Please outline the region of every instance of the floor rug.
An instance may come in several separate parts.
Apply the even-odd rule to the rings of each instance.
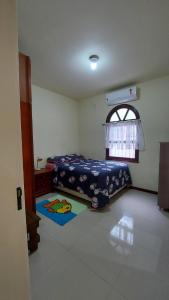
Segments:
[[[64,225],[74,218],[80,213],[85,210],[86,210],[87,206],[73,199],[73,197],[65,196],[63,194],[57,193],[45,200],[40,201],[36,204],[36,208],[38,212],[42,214],[52,220],[56,223],[62,226]]]

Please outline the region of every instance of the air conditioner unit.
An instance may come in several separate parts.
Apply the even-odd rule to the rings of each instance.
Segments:
[[[107,103],[109,106],[117,104],[119,104],[136,100],[138,99],[138,94],[136,86],[132,86],[118,90],[113,91],[106,94],[106,99]]]

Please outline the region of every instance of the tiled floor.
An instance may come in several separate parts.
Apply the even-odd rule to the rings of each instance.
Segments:
[[[169,300],[169,213],[165,213],[159,210],[157,206],[157,196],[150,194],[132,190],[128,190],[116,196],[114,201],[102,212],[93,212],[88,209],[79,215],[63,227],[58,225],[46,218],[42,216],[39,229],[41,240],[38,251],[30,256],[30,263],[32,290],[32,299],[35,300]]]

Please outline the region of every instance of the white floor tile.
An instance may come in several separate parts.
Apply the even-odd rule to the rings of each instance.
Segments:
[[[98,228],[94,228],[86,237],[80,239],[74,246],[70,251],[76,256],[80,258],[87,266],[97,274],[106,281],[110,283],[114,282],[117,278],[119,273],[120,273],[121,267],[125,262],[126,256],[125,249],[117,249],[116,246],[112,245],[110,239],[104,233],[104,231]]]
[[[44,277],[53,267],[57,265],[57,272],[58,274],[66,268],[69,263],[75,261],[72,255],[65,249],[57,243],[56,242],[51,240],[46,237],[42,237],[41,240],[40,245],[38,249],[35,253],[31,254],[30,259],[31,282],[33,288],[36,288]]]
[[[111,292],[108,296],[109,297],[105,299],[107,300],[128,300],[125,298],[116,291],[115,291],[113,288]]]
[[[169,214],[159,210],[157,206],[157,196],[133,190],[128,190],[117,195],[105,209],[100,211],[92,211],[88,209],[80,214],[75,218],[63,227],[56,224],[47,218],[42,216],[39,229],[41,240],[38,251],[30,256],[30,264],[33,300],[72,300],[143,300],[169,300]],[[52,195],[49,194],[37,199],[46,199]]]
[[[129,268],[125,268],[121,273],[119,277],[118,282],[116,282],[116,286],[117,290],[129,300],[168,300],[169,298],[169,284],[166,284],[166,282],[161,281],[155,276],[152,273],[139,271]]]
[[[72,299],[77,300],[91,300],[95,299],[100,300],[106,299],[110,291],[111,287],[99,278],[84,265],[76,260],[74,263],[69,263],[66,269],[59,273],[57,271],[57,265],[52,269],[49,272],[44,278],[41,283],[38,289],[34,290],[33,293],[34,299],[39,300],[57,300],[55,299],[64,300],[68,300]]]

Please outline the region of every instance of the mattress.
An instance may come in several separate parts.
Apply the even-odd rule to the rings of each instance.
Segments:
[[[90,199],[93,208],[97,208],[104,207],[108,203],[110,198],[114,193],[122,188],[127,185],[131,185],[131,178],[129,169],[127,164],[125,163],[110,161],[93,160],[91,159],[79,158],[67,161],[58,162],[55,158],[49,158],[48,161],[55,164],[55,174],[53,182],[55,188],[56,187],[69,189],[72,191],[78,192],[81,196],[85,195]]]

